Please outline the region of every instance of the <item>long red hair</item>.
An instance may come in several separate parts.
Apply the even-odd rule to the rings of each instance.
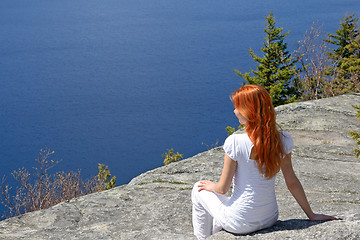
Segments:
[[[276,120],[276,115],[269,93],[262,87],[258,85],[254,85],[245,85],[232,94],[232,101],[235,107],[247,120],[245,127],[247,133],[254,146],[253,149],[253,157],[257,162],[259,170],[266,178],[270,179],[278,173],[280,169],[281,159],[284,154],[280,135],[277,129]]]

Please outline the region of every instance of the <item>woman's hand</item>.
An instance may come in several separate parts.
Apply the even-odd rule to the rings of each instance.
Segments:
[[[211,192],[215,192],[215,183],[211,181],[207,180],[203,180],[205,181],[200,181],[200,184],[197,186],[199,187],[198,191],[205,190]]]
[[[226,154],[225,153],[224,160],[224,164],[221,176],[219,182],[215,184],[214,182],[207,180],[200,181],[200,184],[197,186],[199,187],[198,191],[206,190],[207,191],[212,192],[223,195],[227,193],[229,189],[234,175],[236,170],[237,164],[237,162],[233,160]]]
[[[321,214],[315,214],[312,216],[308,218],[312,221],[322,221],[333,220],[337,220],[339,219],[332,216]]]

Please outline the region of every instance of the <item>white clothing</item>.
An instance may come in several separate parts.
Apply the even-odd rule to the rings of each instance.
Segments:
[[[199,239],[204,239],[222,228],[230,232],[240,234],[244,234],[248,233],[272,226],[277,221],[278,215],[278,208],[276,200],[274,185],[275,185],[275,177],[268,179],[263,176],[258,169],[257,162],[249,158],[253,144],[246,133],[243,134],[235,134],[231,135],[227,138],[223,147],[226,153],[230,158],[238,163],[233,179],[233,189],[232,196],[229,198],[223,195],[219,195],[205,190],[198,192],[198,183],[195,184],[192,192],[193,212],[193,220],[194,234]],[[293,147],[293,141],[289,133],[284,132],[280,132],[284,151],[286,154],[290,153]]]

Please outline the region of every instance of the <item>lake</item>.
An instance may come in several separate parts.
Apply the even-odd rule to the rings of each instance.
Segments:
[[[97,174],[97,163],[105,163],[117,178],[118,185],[127,183],[142,172],[164,165],[162,155],[170,147],[190,158],[218,141],[221,146],[227,135],[226,126],[237,126],[237,120],[233,114],[233,107],[229,99],[230,93],[241,86],[242,79],[234,73],[234,68],[246,73],[255,66],[248,52],[251,47],[259,55],[264,35],[265,16],[273,11],[278,26],[291,31],[286,40],[290,51],[295,50],[305,31],[316,21],[323,25],[323,31],[334,33],[342,17],[360,9],[360,2],[356,0],[289,1],[285,0],[253,1],[233,0],[222,2],[211,0],[206,1],[136,0],[60,0],[1,0],[0,5],[0,164],[0,174],[9,176],[11,171],[23,167],[31,169],[40,149],[46,147],[55,150],[54,160],[63,160],[53,171],[81,169],[84,178]]]

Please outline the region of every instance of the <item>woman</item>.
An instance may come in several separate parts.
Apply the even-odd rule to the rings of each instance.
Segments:
[[[335,220],[335,217],[313,213],[308,202],[301,184],[293,171],[291,160],[291,153],[293,146],[293,140],[287,132],[279,132],[276,127],[276,120],[275,111],[268,93],[263,87],[256,85],[245,85],[232,94],[232,100],[235,108],[234,112],[240,123],[245,125],[246,134],[233,134],[226,139],[223,147],[225,151],[224,164],[219,182],[215,183],[207,180],[196,183],[192,191],[194,235],[199,239],[204,239],[222,229],[236,234],[245,234],[272,226],[278,220],[278,208],[276,200],[274,187],[276,175],[281,169],[288,188],[298,203],[310,220]],[[232,197],[224,196],[228,191],[233,181]]]

